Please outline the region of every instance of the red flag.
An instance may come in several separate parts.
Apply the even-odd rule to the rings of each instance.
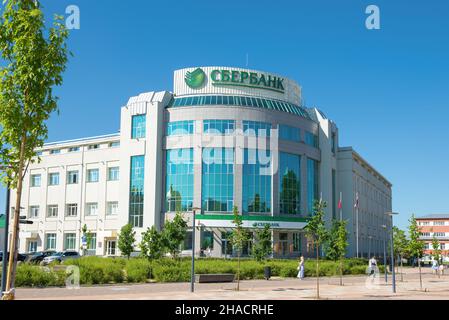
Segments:
[[[338,209],[342,209],[342,203],[341,198],[338,203]]]

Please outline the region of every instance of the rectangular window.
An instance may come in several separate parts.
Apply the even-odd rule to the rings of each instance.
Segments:
[[[185,235],[184,241],[182,245],[182,250],[192,250],[192,231],[187,231]]]
[[[118,181],[119,179],[119,167],[112,167],[108,168],[108,181]]]
[[[132,134],[131,138],[134,139],[145,138],[146,134],[146,115],[136,115],[132,117],[132,128],[131,130]]]
[[[76,246],[76,233],[65,233],[64,236],[64,250],[75,250]]]
[[[166,151],[166,200],[166,211],[171,212],[181,211],[183,212],[192,210],[193,204],[194,176],[193,167],[194,169],[193,148],[187,148],[185,149],[172,149]]]
[[[189,121],[184,121],[170,122],[167,124],[166,133],[167,136],[179,136],[190,135],[194,134],[195,128],[195,121],[191,120],[187,120]]]
[[[318,174],[318,162],[312,159],[307,159],[307,204],[309,216],[313,214],[314,201],[319,199],[319,195]]]
[[[56,233],[47,233],[45,237],[45,250],[56,250]]]
[[[61,150],[59,149],[52,149],[54,150],[50,150],[50,154],[60,154]]]
[[[98,203],[86,203],[86,216],[97,216],[98,214]]]
[[[280,153],[279,174],[279,209],[281,214],[300,214],[300,180],[301,176],[300,172],[300,157],[301,156],[282,152]]]
[[[99,149],[100,147],[100,145],[98,144],[93,144],[88,146],[88,150],[92,150]]]
[[[118,213],[118,202],[116,201],[112,201],[107,203],[107,215],[117,215]]]
[[[77,215],[78,204],[67,204],[66,207],[66,217],[76,217]]]
[[[47,218],[57,218],[58,216],[58,205],[48,205],[47,210]]]
[[[114,240],[109,240],[108,242],[107,240],[106,251],[107,255],[110,256],[115,256],[116,254],[116,250],[117,242]]]
[[[293,251],[296,252],[301,252],[301,233],[296,233],[298,232],[294,233],[293,234]]]
[[[72,147],[68,149],[68,152],[77,152],[81,149],[78,147]]]
[[[214,233],[211,231],[203,231],[201,235],[201,249],[204,250],[208,250],[208,249],[212,250],[214,247]]]
[[[33,253],[37,252],[37,243],[38,245],[37,241],[29,241],[28,244],[28,253]]]
[[[39,218],[39,206],[30,206],[29,211],[29,218],[31,219],[35,219]]]
[[[95,255],[97,246],[97,234],[95,233],[90,233],[90,238],[87,240],[89,240],[87,244],[87,250],[89,255]]]
[[[436,226],[444,226],[445,225],[444,221],[434,221],[433,225]]]
[[[221,243],[222,255],[228,256],[226,255],[232,255],[232,251],[231,232],[221,232]]]
[[[204,120],[203,123],[203,130],[205,134],[233,134],[235,129],[235,121],[233,120]]]
[[[59,173],[50,173],[49,176],[49,184],[50,186],[54,186],[59,185]]]
[[[249,136],[266,137],[270,137],[271,135],[271,130],[272,126],[271,123],[261,122],[252,121],[248,121],[244,120],[243,123],[243,127],[244,135]]]
[[[129,218],[129,223],[134,227],[143,227],[143,219],[144,197],[144,167],[145,159],[143,155],[141,156],[135,156],[131,157],[130,176],[130,183]]]
[[[234,170],[234,149],[230,148],[203,148],[202,165],[202,197],[203,209],[207,212],[232,212],[233,208]]]
[[[40,187],[41,185],[41,175],[39,174],[35,174],[37,175],[31,175],[31,187]]]
[[[77,184],[78,182],[78,178],[79,172],[77,171],[69,171],[67,174],[67,184]]]
[[[317,148],[319,147],[318,138],[318,136],[308,131],[306,131],[305,134],[305,143],[310,146]]]
[[[336,219],[337,215],[337,203],[336,184],[336,170],[332,169],[332,215],[333,219]]]
[[[286,125],[279,125],[279,138],[285,140],[293,141],[296,142],[300,142],[300,129],[295,127],[293,127]]]
[[[88,169],[87,172],[87,182],[98,182],[99,180],[99,169]]]
[[[336,133],[334,132],[333,131],[331,141],[332,147],[331,145],[332,150],[332,154],[333,152],[335,155],[336,149]]]
[[[268,149],[267,151],[252,149],[244,149],[243,180],[243,213],[271,213],[271,176],[272,172],[271,163],[271,153]]]
[[[115,148],[120,146],[120,142],[119,141],[116,141],[109,143],[109,147],[111,148]]]

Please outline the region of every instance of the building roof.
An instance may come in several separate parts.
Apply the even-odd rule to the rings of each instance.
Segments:
[[[417,220],[424,219],[449,219],[449,213],[447,214],[433,214],[425,215],[420,217],[416,217]]]

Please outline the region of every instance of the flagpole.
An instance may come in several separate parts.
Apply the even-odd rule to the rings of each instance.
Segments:
[[[340,201],[339,205],[340,209],[340,221],[344,220],[342,218],[342,192],[340,192]]]
[[[358,192],[356,192],[356,244],[357,258],[359,258],[359,220],[359,203]]]

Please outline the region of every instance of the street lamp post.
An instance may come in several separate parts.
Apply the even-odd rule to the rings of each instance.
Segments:
[[[387,227],[386,225],[382,225],[382,229],[383,227],[385,230],[385,235],[383,241],[383,249],[384,267],[385,279],[385,283],[389,282],[388,281],[387,269],[386,252],[386,241],[387,233],[386,229]]]
[[[195,208],[197,207],[193,208],[192,207],[193,217],[192,223],[193,221],[192,228],[192,251],[191,270],[191,290],[190,290],[193,294],[194,290],[195,276],[195,239],[196,223],[196,219],[195,215],[197,210],[202,210],[199,208]]]
[[[390,216],[391,218],[391,253],[392,279],[392,287],[393,293],[396,293],[396,285],[395,276],[394,257],[394,242],[393,235],[394,237],[393,228],[393,215],[397,214],[399,213],[391,212],[386,212],[385,214]]]
[[[9,224],[10,220],[9,216],[10,196],[10,189],[9,184],[8,184],[6,192],[6,198],[5,221],[4,234],[3,255],[2,270],[1,287],[1,291],[0,296],[2,296],[6,289],[7,269],[8,262],[9,256],[7,253],[8,251],[9,229]]]

